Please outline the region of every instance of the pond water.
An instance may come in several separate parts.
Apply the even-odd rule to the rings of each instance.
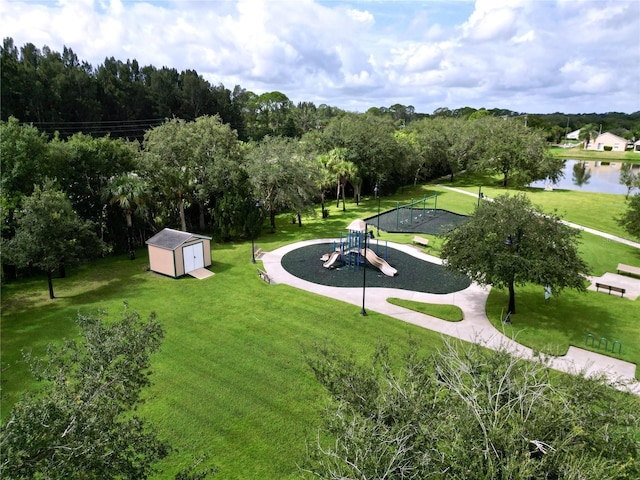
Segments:
[[[627,188],[623,185],[619,183],[620,173],[623,162],[585,161],[573,160],[566,160],[565,165],[563,169],[564,177],[554,184],[551,185],[553,189],[579,190],[583,191],[616,194],[627,194]],[[549,188],[550,183],[548,180],[532,182],[529,186],[536,188]],[[633,172],[640,175],[640,155],[637,164],[632,165]]]

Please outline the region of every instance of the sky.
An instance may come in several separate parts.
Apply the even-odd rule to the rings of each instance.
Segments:
[[[0,0],[0,31],[3,38],[12,37],[17,48],[29,43],[61,52],[66,45],[81,59],[97,67],[109,56],[123,61],[136,59],[140,64],[196,71],[212,84],[221,84],[232,90],[236,84],[257,94],[279,90],[293,102],[310,101],[355,111],[398,104],[413,106],[418,113],[430,113],[439,108],[502,108],[524,113],[594,113],[640,111],[640,0],[165,0],[81,0],[39,1]]]

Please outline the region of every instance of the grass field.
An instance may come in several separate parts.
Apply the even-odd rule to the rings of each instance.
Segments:
[[[161,436],[173,444],[176,450],[162,463],[157,478],[171,478],[176,471],[190,463],[193,454],[209,453],[208,463],[219,467],[218,479],[298,478],[297,464],[304,459],[306,439],[313,438],[327,397],[304,361],[304,351],[317,342],[334,342],[362,358],[372,353],[379,342],[388,342],[398,355],[410,336],[427,351],[440,346],[441,336],[371,311],[365,319],[359,315],[359,308],[284,285],[269,285],[259,279],[251,259],[251,242],[212,244],[214,277],[201,281],[189,277],[176,280],[149,272],[146,250],[140,250],[134,262],[125,255],[106,258],[69,271],[66,279],[53,279],[58,299],[49,301],[45,278],[33,278],[2,286],[1,346],[2,350],[2,414],[3,418],[22,392],[34,386],[19,355],[22,349],[43,353],[46,345],[77,334],[73,320],[79,311],[107,310],[113,318],[121,312],[123,299],[144,316],[155,310],[166,331],[165,342],[153,361],[153,386],[145,392],[146,402],[140,411],[158,427]],[[544,304],[541,287],[517,287],[518,314],[512,327],[518,341],[541,350],[563,353],[570,344],[583,346],[585,332],[623,340],[622,359],[640,363],[640,326],[637,321],[639,303],[592,292],[581,294],[566,292]],[[367,198],[358,206],[348,204],[346,213],[332,206],[329,219],[304,219],[303,228],[291,224],[288,216],[280,217],[276,234],[263,233],[256,243],[265,251],[306,239],[334,237],[353,219],[377,214],[377,202]],[[640,251],[583,233],[582,252],[596,275],[614,270],[618,262],[640,265]],[[460,213],[471,213],[478,200],[437,187],[424,186],[404,189],[398,195],[381,199],[381,209],[389,209],[402,201],[439,191],[438,206]],[[606,231],[612,223],[605,217],[624,207],[624,196],[610,196],[602,215],[593,215],[597,200],[585,207],[581,194],[566,193],[556,202],[570,217],[587,219]],[[493,290],[486,308],[491,320],[499,327],[502,308],[506,305],[506,292]],[[459,177],[454,186],[478,192],[473,178]],[[382,239],[410,243],[412,234],[392,235],[381,232]],[[431,237],[429,253],[437,254],[441,243],[437,237]],[[426,311],[445,316],[453,313],[425,306]],[[491,196],[500,190],[482,187]]]
[[[632,161],[630,162],[640,163],[640,153],[629,150],[625,151],[596,151],[584,150],[580,145],[570,148],[553,147],[548,150],[555,156],[562,158],[609,161],[616,160]]]

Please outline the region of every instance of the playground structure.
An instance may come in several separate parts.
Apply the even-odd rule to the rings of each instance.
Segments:
[[[402,205],[398,202],[395,210],[396,216],[396,230],[399,230],[403,226],[410,226],[424,222],[436,215],[437,211],[437,199],[438,195],[437,193],[431,196],[424,195],[422,199],[415,201],[411,200],[408,204]],[[433,206],[428,205],[430,201],[433,201]]]
[[[397,274],[397,270],[386,261],[388,249],[385,241],[384,250],[384,258],[379,257],[380,247],[380,242],[376,240],[376,252],[371,248],[372,244],[367,247],[366,237],[367,233],[366,230],[362,231],[350,230],[345,238],[341,233],[339,241],[334,241],[332,247],[332,251],[322,256],[321,259],[325,268],[346,267],[359,269],[361,265],[364,267],[366,261],[381,271],[384,275],[392,277]]]
[[[450,231],[468,220],[468,216],[452,212],[441,208],[438,201],[440,194],[436,194],[429,196],[425,195],[418,200],[411,199],[409,203],[403,204],[398,203],[392,208],[365,219],[369,226],[374,226],[380,231],[384,231],[388,233],[418,233],[434,235],[440,235]]]

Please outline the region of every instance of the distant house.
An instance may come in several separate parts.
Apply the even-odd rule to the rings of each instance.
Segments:
[[[640,140],[638,140],[634,143],[633,144],[633,151],[636,153],[640,153]]]
[[[165,228],[147,241],[151,270],[175,278],[197,271],[211,265],[211,258],[210,237]]]
[[[579,129],[569,133],[566,135],[566,139],[571,140],[579,140],[579,137],[581,129]]]
[[[625,151],[627,143],[628,143],[626,139],[613,134],[609,132],[606,132],[599,135],[595,139],[590,141],[587,146],[585,150],[596,150],[601,151],[605,150],[605,147],[610,146],[612,151]]]

